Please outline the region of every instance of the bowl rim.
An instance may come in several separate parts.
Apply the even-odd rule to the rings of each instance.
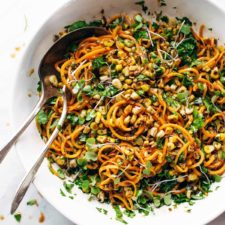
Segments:
[[[12,87],[12,92],[10,100],[9,111],[9,115],[10,121],[12,125],[12,133],[16,131],[15,121],[14,116],[15,113],[13,108],[13,103],[17,94],[16,93],[17,80],[19,79],[19,72],[25,59],[25,57],[28,53],[29,48],[36,38],[37,35],[44,27],[53,16],[71,4],[76,4],[76,0],[68,0],[67,2],[63,3],[61,3],[53,10],[51,12],[48,16],[46,16],[45,20],[41,22],[33,32],[26,39],[26,44],[15,69],[16,73],[14,76],[11,87]],[[76,225],[75,221],[74,220],[68,212],[67,214],[64,210],[63,213],[58,206],[52,203],[47,194],[42,192],[40,189],[38,182],[35,179],[33,182],[35,188],[40,195],[41,196],[54,208],[62,215]],[[199,225],[203,225],[211,222],[223,213],[225,212],[225,205],[224,208],[220,210],[218,210],[212,213],[207,217],[202,218],[200,219],[202,220],[197,223]],[[225,7],[223,8],[222,9],[219,5],[223,3],[220,3],[216,2],[216,0],[200,0],[206,2],[210,5],[214,7],[223,14],[225,15]],[[22,166],[27,173],[27,170],[25,166],[22,162],[23,161],[20,153],[19,152],[17,144],[15,143],[13,147],[13,149],[16,153]],[[79,223],[79,225],[85,225],[80,223]]]

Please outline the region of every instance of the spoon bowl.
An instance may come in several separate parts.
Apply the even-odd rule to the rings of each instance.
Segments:
[[[42,107],[49,98],[60,95],[58,89],[52,85],[49,81],[50,76],[54,75],[58,76],[59,75],[58,71],[54,67],[55,62],[62,60],[66,52],[68,46],[74,43],[79,43],[79,41],[87,37],[94,36],[100,36],[109,33],[104,28],[100,27],[84,27],[86,28],[81,28],[71,32],[67,34],[54,43],[50,49],[46,53],[42,59],[39,68],[38,72],[41,83],[42,89],[42,93],[40,99],[37,104],[33,110],[24,122],[15,133],[11,139],[1,148],[0,153],[0,165],[3,160],[13,145],[33,120]]]

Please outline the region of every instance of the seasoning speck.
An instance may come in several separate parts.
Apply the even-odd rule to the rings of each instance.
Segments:
[[[33,67],[32,70],[31,68],[28,74],[29,77],[33,75],[35,70],[34,69]]]
[[[15,47],[15,51],[17,51],[17,52],[21,50],[21,47]]]
[[[41,211],[39,218],[39,223],[43,223],[45,221],[45,217],[43,213]]]
[[[3,221],[5,219],[3,215],[0,215],[0,221]]]

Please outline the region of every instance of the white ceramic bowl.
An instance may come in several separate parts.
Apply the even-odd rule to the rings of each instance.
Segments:
[[[23,58],[15,80],[14,96],[12,104],[12,117],[15,127],[19,126],[32,109],[38,100],[38,96],[34,94],[28,98],[28,94],[31,90],[36,91],[37,83],[38,79],[37,70],[39,63],[43,55],[52,44],[53,35],[63,28],[66,25],[79,19],[86,19],[90,20],[100,16],[100,11],[103,7],[107,16],[124,12],[128,13],[140,11],[140,7],[134,4],[136,0],[74,0],[66,4],[55,12],[43,25],[37,32],[27,48]],[[91,202],[88,201],[88,196],[77,189],[78,194],[73,200],[61,196],[59,191],[62,186],[62,181],[50,173],[47,167],[47,160],[45,160],[39,171],[38,175],[34,182],[37,188],[44,197],[58,210],[72,221],[80,225],[96,224],[101,225],[114,225],[121,224],[110,217],[115,218],[114,212],[110,206],[101,204],[95,201]],[[220,188],[212,193],[205,199],[197,202],[192,208],[191,214],[184,211],[185,206],[181,206],[171,212],[165,207],[155,210],[155,214],[152,214],[146,217],[139,215],[130,220],[126,219],[131,225],[141,225],[148,224],[157,225],[162,224],[185,225],[189,224],[196,225],[205,224],[213,219],[225,210],[225,180],[220,183]],[[158,5],[156,0],[147,0],[146,2],[151,12],[162,10],[168,15],[175,16],[186,16],[199,24],[203,23],[213,28],[213,35],[223,40],[223,35],[225,32],[225,26],[222,25],[225,20],[225,13],[208,1],[204,0],[167,0],[167,6],[159,9]],[[23,165],[28,171],[38,154],[43,144],[34,123],[32,123],[28,130],[21,138],[17,144],[16,147]],[[109,211],[109,215],[103,215],[96,210],[96,207],[104,207]],[[35,68],[35,74],[30,77],[26,75],[31,68]],[[172,8],[176,5],[177,9]]]

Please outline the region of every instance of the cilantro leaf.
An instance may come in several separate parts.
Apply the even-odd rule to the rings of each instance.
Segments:
[[[14,217],[18,223],[19,222],[20,222],[22,217],[21,213],[16,213],[15,215],[14,213]]]
[[[30,206],[37,205],[37,200],[36,199],[32,199],[28,201],[27,204],[28,205]]]
[[[107,63],[103,57],[102,55],[101,57],[99,57],[93,60],[92,63],[93,70],[98,69],[105,65],[107,65]]]
[[[88,26],[89,25],[85,22],[87,21],[77,21],[65,27],[68,29],[69,33],[70,32],[75,30],[81,28]]]
[[[182,83],[185,87],[188,87],[193,86],[193,82],[191,78],[186,74],[185,74],[183,78]]]
[[[134,35],[134,38],[138,40],[141,39],[149,39],[149,36],[147,31],[145,30],[140,30],[142,31],[138,31],[134,32],[133,37]]]
[[[143,174],[146,175],[150,175],[150,169],[152,166],[151,162],[149,161],[147,161],[146,166],[147,167],[143,170]]]
[[[67,120],[72,124],[70,125],[75,126],[78,122],[79,119],[76,115],[72,114],[68,114],[66,118],[67,118]]]
[[[206,106],[207,112],[209,113],[213,111],[214,111],[214,107],[212,103],[210,98],[207,96],[206,97],[203,101],[205,106]]]
[[[198,112],[197,108],[194,108],[193,115],[193,121],[191,126],[191,130],[194,132],[197,132],[204,124],[204,122],[203,115]]]
[[[114,28],[122,23],[123,19],[122,21],[122,17],[120,17],[112,21],[109,25],[110,28]]]
[[[36,118],[38,123],[42,125],[45,125],[48,121],[48,117],[47,113],[46,113],[42,110],[40,110],[37,115]]]
[[[184,35],[188,35],[191,31],[191,29],[190,25],[186,24],[184,24],[181,28],[180,32],[184,34]]]
[[[66,178],[64,177],[66,177],[64,172],[60,167],[57,171],[59,178],[64,179]]]
[[[68,193],[72,193],[71,192],[74,186],[74,183],[71,183],[63,182],[63,185],[65,189]]]
[[[177,48],[177,50],[178,54],[182,61],[182,65],[187,64],[189,65],[190,64],[195,60],[197,59],[197,45],[196,40],[192,37],[190,38],[184,39],[184,40]]]
[[[85,27],[90,26],[101,26],[103,25],[102,20],[96,20],[92,21],[89,23],[85,22],[87,21],[80,20],[79,21],[75,21],[75,22],[65,27],[66,28],[67,28],[69,32]]]

